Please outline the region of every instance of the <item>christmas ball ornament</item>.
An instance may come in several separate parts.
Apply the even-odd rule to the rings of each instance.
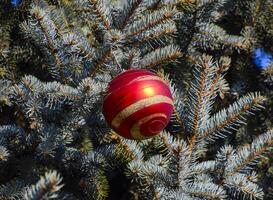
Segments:
[[[109,84],[107,92],[103,104],[103,113],[107,122],[117,133],[126,138],[140,140],[149,138],[158,134],[165,128],[169,121],[173,110],[173,99],[169,87],[166,82],[154,73],[144,70],[128,70],[116,76]]]

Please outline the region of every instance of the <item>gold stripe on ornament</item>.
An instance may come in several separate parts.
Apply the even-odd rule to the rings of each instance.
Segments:
[[[155,95],[157,96],[148,97],[144,99],[142,99],[132,104],[125,108],[116,115],[112,121],[111,124],[113,127],[118,128],[123,121],[124,120],[131,115],[140,110],[148,106],[155,104],[162,103],[166,103],[172,105],[173,105],[172,99],[168,98],[170,97],[159,95]]]
[[[144,81],[144,80],[148,81],[153,80],[157,80],[163,83],[167,86],[168,86],[167,82],[166,82],[161,78],[157,76],[151,75],[147,75],[143,76],[133,80],[132,82],[137,81]]]
[[[157,80],[161,82],[167,86],[169,87],[169,86],[166,81],[165,81],[161,78],[157,76],[151,75],[144,75],[146,76],[139,77],[135,79],[134,79],[125,85],[121,87],[121,88],[125,86],[129,85],[134,82],[137,81],[145,81],[143,80],[148,81],[153,80]],[[108,93],[105,97],[105,99],[113,93],[113,92],[117,92],[115,91],[114,91],[110,93]]]
[[[141,134],[140,130],[140,126],[145,123],[154,118],[158,117],[162,117],[166,119],[167,119],[167,116],[165,114],[161,113],[154,113],[154,114],[147,116],[141,119],[133,125],[130,131],[132,137],[137,140],[148,139],[146,138],[154,137],[152,136],[145,136]]]

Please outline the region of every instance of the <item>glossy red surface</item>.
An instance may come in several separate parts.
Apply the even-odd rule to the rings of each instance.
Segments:
[[[128,106],[142,99],[156,95],[161,95],[171,97],[171,94],[169,88],[163,83],[159,81],[155,80],[149,80],[151,81],[145,80],[147,81],[134,82],[128,85],[124,86],[122,86],[107,96],[104,101],[104,107],[105,111],[110,111],[111,109],[111,112],[105,112],[105,117],[111,121],[115,116],[117,114],[122,110]],[[152,91],[153,89],[153,94],[149,94],[143,90],[147,90],[147,88],[151,88]],[[115,106],[113,108],[113,102]]]
[[[171,93],[168,85],[155,74],[146,70],[127,70],[114,78],[109,84],[107,94],[104,100],[103,107],[103,113],[108,124],[120,135],[130,139],[141,139],[153,136],[161,132],[165,128],[169,121],[173,110],[172,99]],[[135,129],[141,132],[141,138],[135,138],[132,136],[132,132],[136,126],[140,128]],[[112,122],[119,117],[116,116],[122,116],[122,119],[117,127],[114,127]]]
[[[134,124],[143,118],[150,115],[154,113],[164,113],[168,115],[166,120],[161,118],[163,122],[165,125],[163,128],[168,124],[172,111],[172,106],[168,104],[164,103],[160,103],[158,104],[154,104],[150,106],[148,106],[140,110],[135,112],[123,121],[119,127],[115,129],[114,127],[114,129],[117,133],[127,138],[132,139],[133,139],[130,132],[131,129]],[[155,133],[151,133],[148,129],[147,123],[146,123],[141,126],[141,130],[143,130],[142,135],[147,136],[151,136],[155,135]],[[161,131],[157,132],[158,133]]]

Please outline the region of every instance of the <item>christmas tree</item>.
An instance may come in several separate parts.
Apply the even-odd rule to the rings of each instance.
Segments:
[[[273,193],[272,174],[272,154],[270,150],[273,145],[272,112],[273,53],[272,1],[268,0],[130,0],[126,1],[94,0],[26,0],[16,1],[0,0],[0,165],[0,199],[184,199],[272,199]],[[157,78],[169,87],[173,98],[173,112],[167,127],[157,135],[143,140],[126,139],[113,130],[102,113],[102,107],[111,80],[124,71],[142,69],[158,74]],[[139,91],[129,91],[125,99],[128,95]]]

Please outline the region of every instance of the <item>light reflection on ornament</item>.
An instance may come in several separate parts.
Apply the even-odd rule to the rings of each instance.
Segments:
[[[154,89],[150,87],[148,87],[144,89],[144,93],[148,96],[153,96],[155,93]]]

